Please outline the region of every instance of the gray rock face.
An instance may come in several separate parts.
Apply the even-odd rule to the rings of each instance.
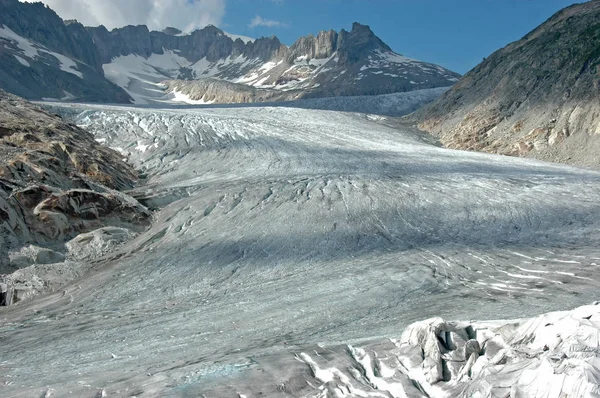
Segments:
[[[523,38],[495,52],[466,75],[438,101],[415,115],[422,128],[439,136],[448,147],[530,157],[591,167],[600,167],[600,159],[597,155],[600,150],[600,100],[600,51],[598,45],[600,41],[600,0],[566,7]]]
[[[369,27],[358,23],[354,23],[351,32],[347,33],[343,30],[341,35],[342,39],[340,45],[340,58],[341,62],[356,63],[363,57],[365,53],[376,50],[387,51],[393,51],[384,43],[371,31]]]
[[[299,98],[304,94],[300,90],[286,91],[282,91],[270,89],[258,88],[246,85],[233,83],[221,80],[213,79],[200,79],[202,80],[188,81],[177,80],[164,82],[168,91],[183,93],[190,98],[201,100],[207,103],[247,103],[268,102],[291,101]]]
[[[337,32],[332,30],[319,32],[317,36],[310,35],[302,37],[295,42],[290,48],[286,59],[286,63],[293,64],[295,59],[302,56],[306,56],[311,59],[315,58],[320,59],[330,57],[338,48],[338,40],[339,36]]]
[[[176,36],[177,35],[182,34],[182,31],[176,28],[172,27],[166,27],[162,32],[168,35]]]

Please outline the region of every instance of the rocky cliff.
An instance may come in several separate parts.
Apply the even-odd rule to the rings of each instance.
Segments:
[[[120,154],[97,143],[91,134],[17,97],[0,90],[0,305],[57,287],[86,271],[86,266],[80,262],[78,256],[90,250],[90,244],[100,248],[125,237],[130,237],[144,228],[149,217],[149,212],[132,198],[120,192],[133,186],[136,180],[135,171],[124,162]],[[99,238],[94,240],[94,231],[106,229]],[[77,236],[92,233],[89,238]]]
[[[283,46],[276,37],[264,38],[245,43],[240,39],[233,40],[221,30],[211,25],[183,36],[180,31],[167,29],[163,32],[151,31],[144,25],[130,26],[108,31],[104,26],[87,28],[99,52],[103,64],[108,64],[115,58],[122,56],[135,55],[150,58],[153,54],[162,55],[169,51],[175,51],[189,62],[194,63],[204,58],[210,63],[231,57],[243,56],[250,59],[257,59],[268,62]]]
[[[585,166],[599,167],[600,135],[600,1],[595,0],[563,9],[523,38],[492,54],[466,75],[450,90],[435,103],[413,115],[421,128],[435,134],[448,147],[530,157]]]

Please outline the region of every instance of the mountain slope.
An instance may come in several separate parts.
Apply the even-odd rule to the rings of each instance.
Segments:
[[[523,38],[494,53],[466,75],[450,90],[435,103],[414,115],[420,127],[440,137],[442,142],[449,147],[531,157],[586,166],[600,167],[600,159],[597,155],[600,150],[600,32],[600,1],[594,1],[569,7],[559,12]]]
[[[232,35],[211,25],[186,35],[176,28],[167,28],[161,32],[151,31],[145,26],[128,26],[110,31],[103,27],[84,27],[75,21],[64,21],[49,8],[40,3],[23,3],[17,0],[0,0],[0,87],[29,99],[48,99],[124,103],[182,103],[257,101],[319,97],[384,94],[451,86],[460,76],[437,65],[412,60],[395,53],[366,26],[355,23],[350,32],[321,31],[317,36],[310,35],[300,38],[289,48],[274,37],[254,39]],[[213,81],[195,83],[208,78]],[[205,86],[213,92],[203,91]]]
[[[100,57],[90,36],[82,25],[74,21],[65,22],[49,8],[40,3],[22,3],[17,0],[0,0],[0,87],[10,92],[29,99],[53,98],[58,99],[76,99],[97,102],[129,102],[130,98],[122,89],[104,78]]]

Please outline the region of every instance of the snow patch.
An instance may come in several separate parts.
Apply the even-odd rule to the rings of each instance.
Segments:
[[[12,42],[15,42],[18,48],[22,51],[24,56],[33,59],[39,55],[38,48],[29,40],[20,36],[13,31],[4,24],[0,29],[0,38],[6,39]]]
[[[83,79],[83,74],[77,70],[77,65],[75,61],[61,54],[52,51],[17,34],[5,25],[0,28],[0,38],[15,43],[24,56],[31,59],[36,59],[40,57],[42,53],[50,55],[56,59],[59,63],[59,68],[65,72],[72,74],[82,79]],[[15,55],[18,61],[25,66],[31,67],[30,66],[29,62],[20,57]]]
[[[173,91],[172,94],[173,96],[171,101],[194,105],[203,105],[210,104],[214,103],[214,99],[213,101],[204,101],[204,99],[196,100],[191,99],[189,96],[179,91]]]
[[[31,67],[30,63],[24,59],[16,55],[14,55],[18,62],[27,67]]]

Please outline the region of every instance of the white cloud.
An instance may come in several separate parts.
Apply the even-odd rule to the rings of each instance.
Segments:
[[[247,25],[251,28],[254,28],[259,26],[272,27],[285,27],[288,25],[287,24],[274,20],[265,19],[258,15],[256,15],[251,21],[249,25]]]
[[[225,13],[225,6],[226,0],[41,0],[55,11],[64,19],[76,19],[85,25],[90,26],[103,25],[110,29],[127,25],[145,24],[152,30],[161,30],[168,26],[172,26],[187,32],[211,24],[219,26]],[[20,0],[31,2],[40,0]]]

